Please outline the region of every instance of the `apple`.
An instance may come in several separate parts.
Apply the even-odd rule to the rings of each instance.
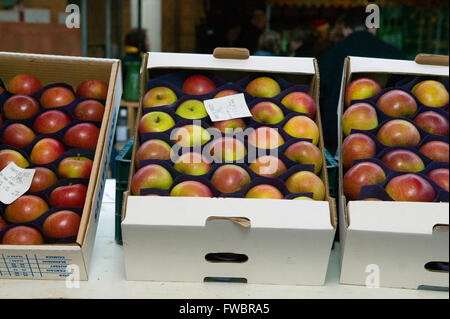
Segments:
[[[182,89],[184,93],[192,95],[203,95],[208,94],[216,90],[216,84],[209,78],[205,76],[201,75],[193,75],[186,79],[183,85]]]
[[[449,163],[449,144],[445,142],[439,141],[432,141],[423,145],[419,150],[421,153],[433,161]]]
[[[275,187],[271,185],[266,184],[262,184],[254,187],[249,190],[246,195],[246,198],[259,199],[284,199],[284,195]]]
[[[13,162],[19,167],[23,168],[27,168],[30,164],[26,158],[20,153],[16,151],[8,149],[2,149],[4,150],[0,150],[0,171],[1,171],[6,167],[12,162]]]
[[[169,88],[165,87],[155,87],[148,91],[145,95],[143,101],[143,108],[157,107],[161,106],[170,105],[176,102],[178,98],[174,91]]]
[[[41,104],[43,108],[55,108],[68,105],[75,100],[75,96],[71,90],[67,88],[63,87],[53,87],[46,90],[42,95],[40,99]]]
[[[84,206],[87,194],[88,189],[85,185],[81,184],[76,184],[72,185],[62,186],[55,188],[50,195],[50,202],[52,206],[57,207],[62,207],[81,208]]]
[[[270,178],[274,178],[278,177],[287,171],[286,165],[279,158],[274,156],[267,155],[260,157],[250,164],[249,168],[258,175]]]
[[[149,133],[164,132],[170,129],[175,126],[175,122],[172,117],[168,114],[163,112],[151,112],[144,115],[140,121],[139,126],[139,131],[142,135],[142,133]]]
[[[247,86],[245,90],[247,93],[255,97],[273,98],[281,93],[281,89],[278,82],[271,78],[267,77],[258,77],[250,82]]]
[[[323,163],[323,155],[319,148],[313,144],[309,142],[305,141],[300,141],[302,142],[297,142],[291,145],[286,149],[285,154],[290,160],[301,164],[310,165],[314,165],[314,172],[316,175],[320,173],[322,169]]]
[[[31,161],[35,164],[41,165],[45,165],[53,162],[63,155],[65,151],[64,147],[61,142],[52,138],[44,138],[35,144],[31,152],[31,156],[30,157]]]
[[[421,158],[413,152],[408,150],[399,149],[393,150],[385,154],[381,160],[387,166],[391,169],[395,171],[404,172],[419,172],[425,169],[425,165]]]
[[[43,167],[36,167],[32,169],[36,170],[35,171],[29,191],[29,192],[34,193],[40,192],[47,189],[53,185],[58,181],[58,177],[56,175],[53,171],[47,168]]]
[[[10,125],[3,131],[2,138],[3,143],[10,146],[18,148],[24,148],[28,146],[36,137],[35,133],[31,129],[24,125],[19,123],[15,123]]]
[[[94,150],[95,151],[100,133],[99,129],[96,125],[89,123],[82,123],[74,126],[67,130],[67,131],[64,135],[64,143],[69,146],[73,147]]]
[[[374,141],[369,136],[359,133],[348,135],[344,141],[342,145],[342,158],[344,169],[347,170],[353,166],[354,161],[364,159],[372,158],[376,156],[376,145]]]
[[[139,169],[133,177],[131,183],[131,190],[133,195],[141,195],[141,189],[153,188],[157,189],[168,190],[172,186],[173,180],[171,175],[168,170],[161,166],[155,164],[151,164]]]
[[[367,78],[362,78],[355,80],[349,84],[346,90],[345,95],[345,103],[346,107],[350,106],[352,100],[361,100],[370,98],[381,92],[382,88],[379,83],[371,79]]]
[[[416,146],[420,143],[421,139],[420,133],[414,125],[409,122],[405,120],[391,120],[382,126],[378,132],[377,137],[380,142],[386,146]]]
[[[243,168],[239,166],[235,165],[225,165],[218,168],[214,173],[211,180],[212,183],[217,190],[224,194],[228,194],[240,191],[251,182],[250,176],[247,171]]]
[[[411,95],[406,92],[402,90],[395,89],[388,92],[382,95],[377,101],[377,105],[382,112],[389,116],[394,117],[411,117],[417,112],[418,106],[416,101]]]
[[[103,104],[95,100],[87,100],[79,103],[76,107],[73,113],[73,117],[78,120],[82,121],[86,121],[101,122],[103,119],[105,108]]]
[[[431,202],[435,200],[436,194],[435,190],[429,182],[423,178],[417,175],[413,174],[408,174],[404,175],[398,176],[389,181],[385,188],[385,189],[388,194],[394,201],[417,202]]]
[[[295,112],[298,112],[308,114],[311,118],[315,118],[317,107],[315,102],[313,98],[309,94],[302,92],[292,92],[284,97],[281,103],[289,109]]]
[[[147,141],[140,146],[136,153],[136,160],[135,158],[136,167],[140,168],[140,162],[143,160],[148,160],[152,159],[161,160],[170,160],[171,156],[172,150],[170,145],[164,141],[156,139],[152,139]]]
[[[440,168],[442,169],[436,169],[428,173],[427,176],[443,189],[448,192],[449,190],[449,169],[445,168]]]
[[[359,103],[351,106],[347,109],[343,115],[342,120],[342,129],[345,135],[346,136],[350,135],[353,129],[358,130],[370,130],[374,129],[378,127],[378,119],[376,111],[374,107],[369,104],[365,103]]]
[[[65,113],[61,111],[55,110],[51,110],[41,114],[35,119],[33,127],[36,132],[43,134],[52,134],[58,132],[69,125],[71,121],[70,117]]]
[[[43,88],[40,81],[37,77],[27,74],[19,74],[10,80],[8,87],[10,92],[16,95],[31,95],[37,92]]]
[[[26,226],[19,226],[12,228],[5,233],[2,240],[2,245],[40,245],[44,244],[44,240],[40,232],[36,229],[32,227]]]
[[[170,196],[177,197],[197,197],[212,198],[213,194],[211,190],[205,185],[199,182],[195,181],[184,181],[175,186],[170,192]]]
[[[210,161],[206,157],[199,153],[191,152],[182,154],[174,163],[174,168],[179,172],[183,174],[198,176],[204,175],[209,172],[212,166]]]
[[[185,126],[178,128],[172,132],[171,136],[171,140],[175,141],[179,145],[182,147],[192,147],[201,146],[205,144],[210,141],[211,137],[208,131],[204,128],[198,125],[185,125]]]
[[[100,80],[86,80],[81,83],[77,88],[76,92],[77,96],[85,98],[100,99],[105,99],[107,98],[108,88],[108,84]]]
[[[234,133],[239,131],[243,131],[248,127],[243,119],[230,119],[232,120],[227,120],[223,121],[215,122],[211,125],[211,127],[218,130],[222,133]]]
[[[412,88],[412,93],[417,97],[420,102],[427,106],[432,107],[441,107],[449,103],[449,94],[445,86],[440,82],[433,80],[426,80],[428,81],[423,81],[415,85],[413,89]]]
[[[79,156],[77,157],[66,157],[59,163],[58,168],[58,173],[61,178],[89,179],[90,178],[92,167],[94,162],[88,158]]]
[[[3,86],[2,88],[0,85],[0,96],[4,91]]]
[[[184,102],[177,108],[176,113],[176,114],[185,119],[190,119],[195,120],[204,118],[208,116],[208,114],[204,105],[202,101],[193,99]]]
[[[364,186],[377,184],[382,182],[386,179],[386,175],[382,168],[378,165],[374,163],[370,162],[361,162],[350,168],[344,176],[343,182],[343,186],[344,192],[348,200],[358,200],[360,193],[362,187]]]
[[[449,121],[443,116],[435,112],[431,111],[426,111],[426,112],[419,114],[413,121],[421,128],[428,133],[443,136],[449,136]]]
[[[299,196],[301,197],[297,197],[292,200],[302,200],[309,201],[313,201],[313,199],[309,197],[303,196]]]
[[[216,163],[239,161],[243,159],[247,154],[247,150],[243,142],[237,139],[230,137],[223,137],[213,140],[208,146],[208,151],[209,153]]]
[[[320,133],[319,129],[317,125],[313,120],[308,117],[304,116],[295,116],[288,121],[283,128],[287,133],[293,137],[298,138],[310,139],[314,145],[317,145],[319,141]]]
[[[5,212],[5,217],[8,222],[13,223],[25,223],[30,222],[35,220],[41,216],[49,210],[49,207],[46,201],[41,198],[37,196],[31,195],[25,195],[20,197],[12,203],[6,207]]]
[[[232,90],[224,90],[216,94],[214,98],[220,98],[233,95],[239,94],[239,92]]]
[[[254,120],[261,123],[270,124],[276,124],[281,122],[284,118],[284,114],[281,108],[274,103],[270,102],[261,102],[252,107],[251,112]]]
[[[277,129],[263,126],[251,131],[250,135],[248,137],[248,143],[258,148],[263,149],[273,149],[277,148],[285,143],[284,139],[279,133]]]
[[[3,125],[3,117],[1,113],[0,114],[0,129]]]
[[[43,234],[50,238],[59,239],[77,236],[81,220],[81,217],[73,211],[66,210],[53,213],[53,214],[46,218],[42,227]]]
[[[0,218],[0,232],[7,227],[7,225],[3,218],[2,217],[1,215]]]
[[[313,199],[319,201],[325,200],[326,192],[325,185],[319,177],[313,173],[308,171],[301,171],[294,174],[287,179],[286,185],[290,193],[313,193]]]
[[[38,113],[40,109],[38,102],[33,98],[29,96],[21,95],[16,95],[7,99],[3,106],[3,112],[6,119],[17,120],[21,120],[28,119],[32,117]]]

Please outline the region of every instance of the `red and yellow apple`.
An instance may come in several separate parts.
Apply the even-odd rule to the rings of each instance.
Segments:
[[[211,79],[206,76],[202,75],[193,75],[186,79],[183,85],[182,89],[184,93],[192,95],[203,95],[208,94],[216,90],[216,85]]]
[[[240,119],[234,119],[216,122],[215,122],[210,126],[218,130],[222,133],[233,133],[239,131],[244,131],[247,127],[247,126],[244,120],[239,118]]]
[[[209,187],[199,182],[195,181],[185,181],[176,185],[171,191],[170,196],[177,197],[197,197],[212,198],[213,194]]]
[[[365,186],[377,184],[382,182],[386,179],[386,175],[383,169],[378,165],[374,163],[370,162],[361,162],[350,168],[344,176],[343,185],[344,193],[348,200],[358,200],[360,193],[362,187]]]
[[[255,173],[261,176],[270,178],[274,178],[278,177],[287,171],[286,165],[277,157],[269,155],[265,155],[267,156],[262,156],[257,159],[249,165],[249,168]]]
[[[81,156],[76,157],[66,157],[59,163],[58,168],[58,172],[61,178],[65,178],[84,179],[90,178],[93,162],[91,159]]]
[[[8,230],[4,235],[2,241],[2,245],[40,245],[44,244],[44,240],[40,232],[36,229],[32,227],[26,226],[17,226]]]
[[[52,138],[44,138],[37,142],[32,149],[30,159],[34,164],[43,165],[49,164],[55,161],[64,154],[65,150],[63,144],[57,140]]]
[[[361,100],[370,98],[381,92],[382,88],[379,83],[371,79],[367,78],[361,78],[353,81],[348,85],[345,94],[345,103],[346,107],[350,106],[352,100]]]
[[[266,102],[261,102],[257,104],[251,108],[251,113],[254,120],[260,123],[269,124],[276,124],[281,122],[284,118],[284,114],[281,108],[276,104],[271,102],[265,101]]]
[[[33,127],[36,132],[43,134],[52,134],[58,132],[69,125],[71,121],[70,117],[65,113],[61,111],[57,110],[53,110],[42,113],[35,120]]]
[[[246,198],[257,199],[283,199],[284,195],[275,187],[271,185],[267,184],[261,184],[251,188],[246,194]]]
[[[445,142],[441,141],[432,141],[423,145],[419,150],[421,153],[433,161],[449,163],[449,144]]]
[[[256,129],[251,132],[248,137],[248,143],[258,148],[263,149],[274,149],[279,147],[285,143],[284,139],[278,131],[277,129],[269,127],[264,127],[264,126]]]
[[[225,165],[218,168],[214,173],[212,177],[211,181],[215,188],[222,193],[227,194],[237,192],[241,190],[251,182],[251,178],[247,171],[243,168],[239,166],[235,165]]]
[[[441,169],[436,169],[428,173],[427,176],[443,189],[448,192],[449,190],[449,169],[447,168],[439,168]]]
[[[421,158],[418,155],[411,151],[402,149],[396,149],[398,150],[393,150],[385,154],[381,160],[387,166],[391,169],[395,171],[404,172],[413,172],[417,173],[425,169],[425,165]]]
[[[133,195],[141,195],[141,190],[151,188],[167,190],[172,186],[173,179],[170,173],[167,169],[162,166],[154,164],[151,164],[139,169],[133,177],[131,183],[131,190]]]
[[[71,103],[75,100],[75,96],[71,90],[67,88],[63,87],[53,87],[46,90],[42,95],[40,99],[41,104],[43,108],[55,108],[65,106]]]
[[[281,103],[289,109],[295,112],[299,112],[301,113],[308,114],[310,118],[315,118],[317,107],[315,102],[313,98],[309,94],[302,92],[292,92],[284,97]]]
[[[204,175],[208,173],[212,166],[210,161],[206,157],[199,153],[192,152],[182,154],[175,162],[174,165],[175,170],[183,174],[198,176]]]
[[[81,123],[74,126],[67,130],[67,131],[64,135],[64,143],[70,147],[88,149],[93,150],[97,149],[96,148],[100,132],[99,128],[95,125],[90,123]]]
[[[145,94],[143,102],[143,108],[157,107],[161,106],[170,105],[176,102],[178,98],[174,91],[169,88],[165,87],[156,87],[151,89]]]
[[[310,139],[314,145],[317,145],[319,141],[320,135],[319,127],[317,125],[313,120],[308,117],[304,116],[295,116],[288,121],[283,128],[285,131],[287,133],[293,137],[297,138]]]
[[[36,134],[29,128],[26,125],[18,123],[14,123],[10,125],[3,131],[2,138],[3,143],[10,146],[18,148],[24,148],[31,144],[32,141],[36,138]]]
[[[280,94],[281,90],[280,86],[277,81],[271,78],[267,77],[258,77],[251,81],[247,86],[245,90],[247,93],[255,97],[272,98]]]
[[[427,106],[432,107],[441,107],[449,103],[449,94],[445,86],[440,82],[433,80],[426,80],[428,81],[423,81],[415,85],[413,89],[412,88],[412,93],[417,97],[420,102]]]
[[[417,202],[431,202],[435,200],[436,194],[435,190],[429,182],[423,178],[417,175],[413,174],[404,174],[396,177],[389,181],[385,188],[385,189],[388,194],[394,201]]]
[[[2,170],[12,162],[18,166],[18,167],[25,168],[29,167],[30,164],[26,158],[20,153],[16,151],[8,149],[2,149],[4,150],[0,150],[0,171]]]
[[[137,151],[135,160],[136,164],[136,167],[140,168],[140,162],[143,160],[154,160],[152,159],[161,160],[170,160],[172,151],[171,147],[166,141],[156,139],[152,139],[145,142],[141,145]]]
[[[220,98],[233,95],[239,94],[239,92],[232,90],[223,90],[216,94],[214,98]]]
[[[31,195],[25,195],[20,197],[12,203],[6,207],[5,212],[5,217],[8,222],[13,223],[25,223],[30,222],[38,218],[49,210],[49,207],[46,201],[41,198],[37,196]]]
[[[449,121],[445,117],[438,113],[431,111],[427,111],[418,115],[413,121],[421,128],[428,133],[443,136],[449,136]]]
[[[16,95],[31,95],[38,92],[42,87],[40,80],[36,77],[28,74],[18,74],[10,80],[8,87],[10,92]]]
[[[77,96],[85,98],[98,99],[106,99],[107,97],[108,89],[108,85],[104,82],[100,80],[86,80],[79,84],[79,85],[76,92]]]
[[[377,137],[380,142],[386,146],[417,146],[421,140],[421,136],[419,132],[415,126],[409,122],[405,120],[391,120],[382,126],[377,133]]]
[[[75,185],[60,186],[53,190],[50,195],[50,202],[52,206],[57,207],[62,207],[81,208],[84,206],[87,194],[87,190],[88,190],[86,186],[82,184],[73,184]]]
[[[78,234],[81,218],[79,215],[72,211],[66,210],[62,211],[56,212],[47,217],[43,224],[42,229],[44,235],[50,238],[57,239],[61,239],[75,236]]]
[[[364,130],[366,131],[374,129],[378,127],[378,119],[376,111],[374,107],[369,104],[365,103],[358,103],[351,106],[347,109],[343,115],[342,120],[342,129],[345,135],[346,136],[350,135],[352,130]]]
[[[207,130],[201,126],[197,125],[186,125],[176,129],[172,132],[171,139],[177,144],[183,147],[192,147],[201,146],[205,144],[211,140],[211,136]]]
[[[6,228],[7,226],[7,225],[3,218],[2,217],[1,215],[0,217],[0,232]]]
[[[313,199],[317,201],[321,201],[325,199],[326,193],[325,186],[323,182],[318,176],[311,172],[307,171],[300,171],[290,176],[286,181],[286,185],[290,193],[313,193]]]
[[[376,153],[376,144],[369,136],[359,133],[348,135],[344,141],[342,145],[342,157],[344,169],[346,170],[350,169],[353,165],[354,161],[362,159],[366,159],[375,157]]]
[[[16,95],[7,99],[3,106],[3,112],[5,119],[17,120],[21,120],[28,119],[32,117],[38,113],[40,109],[38,102],[33,98],[29,96],[23,95]]]
[[[73,113],[74,118],[81,121],[86,121],[101,122],[104,116],[105,108],[103,104],[95,100],[87,100],[79,103],[76,107]]]
[[[230,137],[222,137],[214,140],[207,146],[209,153],[216,163],[230,162],[242,160],[247,154],[247,150],[243,142],[237,139]]]
[[[43,167],[36,167],[32,169],[36,170],[35,171],[29,191],[29,192],[34,193],[40,192],[47,189],[53,185],[58,181],[58,177],[56,175],[53,171],[47,168]]]
[[[377,101],[377,105],[382,112],[389,116],[394,117],[411,117],[417,112],[418,106],[416,100],[408,93],[402,90],[395,89],[388,92],[382,95]]]
[[[153,133],[164,132],[170,129],[175,126],[175,122],[171,116],[167,113],[161,112],[151,112],[144,115],[141,119],[139,125],[139,131],[142,135],[142,133]]]
[[[314,172],[316,175],[319,174],[322,169],[323,163],[323,155],[319,148],[313,144],[309,142],[305,141],[300,141],[302,142],[297,142],[291,145],[286,149],[285,154],[290,160],[301,164],[310,165],[314,165]]]

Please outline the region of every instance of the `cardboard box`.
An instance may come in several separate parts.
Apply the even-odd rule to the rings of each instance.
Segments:
[[[432,262],[449,263],[449,203],[370,202],[364,201],[346,201],[342,184],[344,173],[341,157],[340,174],[340,208],[339,217],[342,260],[341,261],[341,283],[353,285],[367,285],[375,287],[410,288],[410,289],[448,287],[449,281],[448,272],[433,271]],[[442,66],[442,57],[427,57],[425,64],[420,64],[414,61],[406,61],[353,57],[348,57],[345,62],[339,110],[339,124],[344,110],[344,93],[348,84],[355,79],[362,77],[370,77],[377,81],[384,87],[391,75],[410,76],[436,76],[449,78],[448,57],[446,66]],[[340,128],[340,148],[342,147],[343,137]]]
[[[105,108],[105,113],[101,128],[90,180],[88,187],[88,194],[82,216],[79,233],[75,244],[64,245],[18,246],[0,245],[0,279],[10,278],[19,279],[48,279],[53,280],[64,279],[72,273],[74,279],[87,280],[89,267],[99,216],[110,153],[113,146],[113,140],[122,91],[120,60],[100,59],[9,53],[0,52],[0,76],[6,84],[14,76],[21,73],[30,73],[38,77],[44,86],[50,84],[63,82],[72,85],[75,89],[83,81],[87,79],[97,79],[110,83]]]
[[[328,197],[328,182],[325,160],[321,176],[327,187],[327,201],[257,200],[247,199],[213,198],[142,197],[125,194],[122,228],[127,280],[167,281],[172,282],[199,282],[217,280],[267,284],[300,285],[324,285],[337,222],[334,199]],[[229,51],[224,50],[218,59],[212,55],[151,53],[145,57],[142,72],[142,87],[146,88],[147,80],[169,73],[184,70],[208,70],[228,81],[236,81],[253,72],[272,73],[294,83],[310,85],[310,93],[318,104],[319,96],[319,75],[316,61],[311,58],[275,58],[242,56],[242,50]],[[240,262],[219,262],[209,259],[209,254],[233,253],[240,258]],[[130,181],[136,170],[134,164],[138,143],[134,145]],[[316,120],[321,129],[319,111]],[[324,149],[322,137],[319,148]],[[142,90],[141,104],[146,90]],[[140,141],[136,128],[136,140]],[[138,119],[143,111],[140,107]]]

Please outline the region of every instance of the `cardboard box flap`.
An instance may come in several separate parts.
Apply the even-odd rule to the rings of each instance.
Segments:
[[[423,203],[401,202],[395,202],[395,206],[390,202],[352,201],[348,203],[348,209],[350,221],[349,229],[354,230],[393,233],[410,233],[431,235],[436,225],[449,225],[449,207],[448,203]]]

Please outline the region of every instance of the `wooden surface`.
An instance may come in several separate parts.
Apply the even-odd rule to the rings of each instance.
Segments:
[[[128,125],[130,134],[134,134],[136,126],[137,117],[137,113],[139,106],[139,101],[135,101],[123,100],[121,102],[121,107],[126,107],[127,109],[127,113]]]

